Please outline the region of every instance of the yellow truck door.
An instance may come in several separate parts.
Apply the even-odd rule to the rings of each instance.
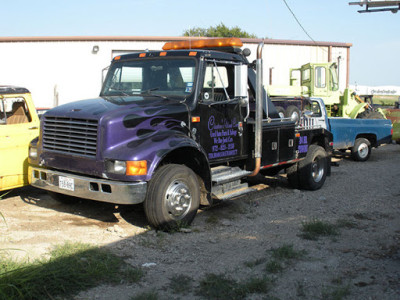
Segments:
[[[38,136],[39,130],[39,120],[29,94],[0,95],[0,191],[23,186],[28,184],[28,148],[31,140]]]

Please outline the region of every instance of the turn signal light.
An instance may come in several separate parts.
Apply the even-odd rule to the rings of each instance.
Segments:
[[[209,39],[203,39],[189,40],[172,42],[168,42],[164,45],[162,49],[165,50],[192,49],[208,48],[227,47],[242,47],[243,45],[242,41],[238,38],[211,38]]]
[[[126,175],[146,175],[147,173],[147,161],[145,160],[141,161],[127,161],[126,164]]]

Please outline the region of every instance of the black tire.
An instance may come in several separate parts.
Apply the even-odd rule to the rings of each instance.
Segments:
[[[300,120],[301,113],[298,107],[292,105],[288,107],[285,112],[285,117],[288,118],[289,118],[297,124]]]
[[[325,150],[321,146],[315,145],[310,145],[306,157],[298,163],[298,170],[299,182],[300,188],[308,190],[316,190],[321,188],[325,182],[328,171],[328,158]]]
[[[285,118],[285,110],[284,108],[280,106],[276,106],[276,109],[280,118]]]
[[[378,111],[366,110],[365,111],[357,115],[357,118],[360,119],[385,119],[384,115]]]
[[[355,142],[353,147],[351,149],[351,155],[353,159],[353,160],[362,162],[368,160],[371,154],[371,145],[370,141],[364,138],[357,138]]]
[[[199,207],[200,199],[200,186],[196,174],[186,166],[174,164],[169,164],[163,166],[158,169],[150,181],[148,187],[146,198],[144,204],[144,210],[149,223],[156,228],[160,228],[166,230],[177,228],[183,226],[190,225],[194,218]]]
[[[47,193],[49,194],[52,199],[64,204],[75,204],[81,201],[83,199],[81,198],[80,198],[63,194],[49,191]]]
[[[300,188],[299,179],[298,167],[298,163],[294,164],[286,169],[287,178],[290,186],[294,189],[298,189]]]

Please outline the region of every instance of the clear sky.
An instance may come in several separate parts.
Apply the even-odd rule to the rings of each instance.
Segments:
[[[238,26],[242,29],[257,36],[278,39],[309,40],[309,38],[296,22],[282,0],[205,0],[199,1],[167,0],[115,0],[111,1],[99,0],[14,0],[12,1],[2,1],[1,8],[2,13],[0,29],[0,36],[171,36],[181,36],[186,29],[197,27],[209,27],[223,23],[229,27]],[[316,41],[343,42],[354,44],[351,48],[350,84],[369,85],[400,85],[400,12],[396,14],[388,12],[361,14],[357,12],[360,6],[348,6],[349,1],[337,0],[286,0],[298,19],[311,37]]]

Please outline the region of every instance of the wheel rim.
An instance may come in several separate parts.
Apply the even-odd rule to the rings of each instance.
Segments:
[[[180,181],[175,181],[170,184],[167,190],[165,196],[165,202],[167,207],[168,213],[177,219],[181,219],[189,212],[191,204],[192,198],[190,191],[187,185]]]
[[[358,153],[361,158],[366,158],[368,154],[369,151],[368,146],[367,144],[363,143],[359,145],[358,149]]]
[[[291,115],[291,121],[298,122],[299,120],[299,114],[297,112],[293,112]]]
[[[322,159],[317,158],[313,161],[312,166],[312,176],[314,180],[314,182],[320,182],[323,177],[324,173],[323,164]]]

